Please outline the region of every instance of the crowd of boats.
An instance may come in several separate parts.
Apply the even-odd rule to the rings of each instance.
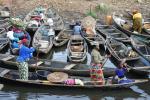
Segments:
[[[148,25],[150,26],[150,18],[144,19],[143,26],[147,26],[143,27],[142,34],[140,33],[136,34],[129,30],[123,28],[121,24],[122,23],[118,23],[118,18],[125,20],[129,23],[129,26],[132,26],[130,16],[133,16],[129,13],[128,19],[114,14],[112,17],[114,25],[107,25],[101,20],[96,22],[95,30],[96,34],[89,36],[85,32],[81,32],[81,35],[72,35],[73,31],[72,29],[65,28],[64,22],[62,17],[58,13],[55,9],[50,7],[51,8],[36,8],[27,14],[23,21],[26,25],[26,31],[30,34],[27,34],[29,42],[36,50],[38,56],[39,53],[45,54],[49,53],[53,47],[57,47],[62,46],[68,43],[67,48],[67,56],[68,62],[53,61],[51,60],[33,58],[29,60],[29,80],[27,81],[19,80],[19,76],[16,59],[19,48],[12,47],[12,41],[8,38],[6,34],[13,27],[9,22],[10,15],[4,16],[3,17],[2,12],[6,12],[10,13],[9,9],[5,8],[6,9],[1,9],[0,26],[0,50],[4,49],[8,45],[10,46],[11,54],[0,54],[0,61],[1,65],[0,72],[0,80],[2,83],[26,85],[27,86],[35,86],[52,87],[87,88],[126,88],[132,85],[142,83],[149,82],[149,79],[135,79],[135,81],[130,83],[118,84],[116,83],[114,84],[111,82],[112,78],[115,74],[115,68],[103,68],[105,78],[107,79],[106,84],[102,85],[96,85],[91,83],[93,83],[90,79],[90,65],[82,64],[82,63],[87,57],[88,48],[92,46],[93,43],[97,42],[100,44],[101,50],[106,50],[107,53],[111,54],[112,61],[117,65],[124,59],[126,59],[127,66],[130,71],[129,72],[136,76],[138,75],[144,77],[149,75],[150,71],[150,27],[147,27]],[[80,79],[84,82],[84,86],[78,85],[69,85],[49,82],[46,78],[48,74],[54,72],[62,72],[67,73],[69,78],[76,79]],[[53,25],[50,24],[51,18],[53,22]],[[105,57],[103,64],[107,59]],[[75,23],[70,23],[71,26]],[[33,34],[29,33],[32,31]],[[44,17],[42,20],[42,15]],[[105,56],[104,54],[101,55]]]

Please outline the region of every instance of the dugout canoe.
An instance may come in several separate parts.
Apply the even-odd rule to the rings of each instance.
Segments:
[[[63,30],[59,32],[57,36],[54,37],[54,41],[53,42],[54,46],[58,47],[63,45],[67,43],[69,40],[71,36],[72,32],[72,30]]]
[[[64,72],[69,74],[76,75],[86,76],[90,76],[90,70],[91,66],[90,65],[82,64],[76,64],[67,62],[55,61],[48,60],[44,59],[39,59],[38,62],[36,58],[31,58],[33,59],[30,59],[28,63],[29,63],[29,67],[30,71],[40,70],[44,70]],[[17,64],[16,60],[17,56],[5,54],[0,54],[0,56],[1,60],[0,58],[1,67],[3,67],[11,69],[19,69],[17,68]],[[114,70],[115,70],[114,68],[110,68],[104,67],[104,74],[106,77],[111,76],[115,74]]]
[[[37,49],[35,50],[39,53],[42,53],[47,54],[52,49],[53,45],[53,41],[55,36],[55,32],[54,32],[53,27],[52,29],[49,25],[45,24],[42,24],[44,25],[41,25],[34,35],[33,37],[32,46]],[[50,29],[53,30],[53,31],[50,31]]]
[[[114,14],[113,17],[113,21],[115,26],[120,30],[125,33],[129,36],[133,35],[140,36],[147,38],[150,38],[150,34],[146,32],[143,31],[143,29],[141,33],[136,33],[132,32],[131,28],[132,26],[132,21],[133,20],[129,19],[124,18],[124,19]],[[125,23],[122,23],[118,22],[118,19],[121,19],[127,22],[128,24],[127,23],[128,28],[123,27],[123,24]]]
[[[127,46],[121,42],[116,40],[112,38],[108,38],[106,43],[107,47],[108,50],[117,61],[118,62],[120,62],[124,59],[126,59],[126,61],[130,61],[137,60],[141,57],[137,54],[139,53],[137,53],[129,46]],[[129,56],[130,51],[134,51],[135,55],[136,56],[131,57],[133,56]]]
[[[130,43],[131,42],[129,36],[127,36],[127,35],[116,28],[114,26],[110,25],[103,24],[99,21],[98,21],[96,26],[96,30],[102,35],[106,38],[105,39],[108,37],[112,37],[116,39],[117,40],[121,41],[125,43]]]
[[[69,61],[74,62],[82,62],[86,59],[88,50],[88,47],[86,42],[82,36],[80,35],[75,35],[71,36],[71,37],[68,43],[67,48],[67,57]]]
[[[29,80],[25,81],[19,79],[19,72],[16,70],[12,70],[8,69],[0,68],[0,82],[5,84],[9,84],[19,86],[17,85],[22,86],[33,87],[44,88],[42,87],[48,88],[52,88],[56,87],[58,88],[79,89],[81,88],[86,89],[113,89],[124,88],[128,88],[133,85],[140,84],[148,82],[148,80],[146,79],[136,79],[132,81],[134,82],[119,84],[114,84],[110,81],[112,80],[111,78],[107,78],[106,83],[107,84],[101,85],[94,85],[94,83],[91,79],[87,77],[71,76],[69,74],[68,78],[77,79],[81,79],[84,84],[83,86],[79,85],[70,85],[64,84],[64,82],[57,83],[46,81],[48,80],[42,80],[36,77],[35,78],[35,73],[31,72],[28,74],[30,74],[29,76]],[[97,81],[96,83],[98,83]]]

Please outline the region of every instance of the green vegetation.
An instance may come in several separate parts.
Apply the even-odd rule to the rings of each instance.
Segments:
[[[98,16],[104,14],[102,15],[107,15],[110,10],[110,7],[107,5],[103,3],[98,4],[92,11],[91,6],[89,11],[87,11],[86,16],[90,16],[96,19]]]

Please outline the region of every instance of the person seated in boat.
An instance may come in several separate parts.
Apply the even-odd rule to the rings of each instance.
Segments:
[[[133,26],[133,31],[140,33],[141,33],[142,29],[142,14],[137,11],[139,10],[133,10],[132,14],[133,12],[133,24],[132,28]]]
[[[30,47],[29,49],[29,44],[27,39],[23,39],[25,40],[22,40],[22,43],[19,48],[20,48],[19,53],[19,55],[16,60],[18,62],[19,74],[20,79],[24,80],[28,80],[28,65],[27,61],[30,61],[28,60],[34,56],[32,55],[35,50],[33,47]]]
[[[95,43],[94,46],[93,50],[92,48],[91,57],[91,65],[92,67],[90,71],[91,76],[91,80],[94,81],[98,81],[98,83],[102,85],[103,83],[104,85],[105,81],[102,68],[102,64],[104,59],[102,55],[101,57],[99,50],[100,48],[99,47],[99,43]]]
[[[76,22],[76,23],[73,29],[73,34],[76,35],[81,35],[81,26],[79,22]]]
[[[24,35],[24,34],[23,30],[16,27],[13,27],[12,32],[13,30],[13,35],[15,38],[19,38],[19,40],[23,39]]]
[[[126,59],[123,59],[120,63],[118,67],[119,68],[116,68],[115,72],[116,76],[115,77],[115,81],[116,79],[118,84],[119,83],[120,84],[133,82],[133,80],[127,79],[125,75],[126,72],[130,70],[126,67],[127,65],[128,64],[124,62],[126,62]]]
[[[40,24],[39,21],[35,20],[32,19],[32,21],[31,19],[28,25],[30,27],[35,27],[33,26],[37,27],[41,25]]]

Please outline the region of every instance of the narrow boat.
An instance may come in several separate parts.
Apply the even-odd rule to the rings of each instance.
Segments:
[[[59,32],[57,36],[56,35],[53,42],[54,46],[59,47],[57,46],[61,46],[67,43],[69,40],[71,36],[72,32],[72,30],[63,30]]]
[[[136,33],[132,32],[131,28],[132,26],[132,21],[133,20],[129,19],[124,18],[124,19],[116,15],[113,15],[113,20],[116,27],[120,30],[125,33],[129,36],[133,35],[140,36],[147,38],[150,38],[150,34],[145,32],[142,30],[142,33]],[[127,24],[120,22],[120,20],[128,22],[127,23]],[[118,22],[118,20],[119,20],[119,21]],[[125,27],[125,25],[126,25],[126,26]]]
[[[28,63],[29,65],[29,69],[30,71],[41,70],[45,70],[54,71],[63,72],[73,75],[86,76],[90,76],[90,70],[91,66],[90,65],[82,64],[76,64],[67,62],[55,61],[43,59],[38,59],[38,60],[35,58],[31,58],[33,59],[30,59]],[[17,56],[5,54],[0,54],[0,61],[1,65],[0,67],[4,67],[10,69],[16,69],[14,70],[18,69],[16,60]],[[104,76],[108,77],[111,76],[115,75],[115,69],[113,68],[109,68],[104,66],[103,68],[104,72]]]
[[[81,32],[81,36],[91,45],[93,45],[94,42],[96,42],[100,44],[101,45],[103,45],[105,43],[105,39],[96,31],[96,34],[94,34],[90,36],[88,36],[85,32]]]
[[[13,41],[9,40],[9,42],[10,52],[15,55],[18,55],[19,51],[19,47],[14,47],[12,46],[13,42],[12,44]],[[28,40],[28,44],[29,46],[31,42],[31,38],[28,32],[24,31],[25,36],[26,34],[26,39]],[[21,44],[17,43],[15,43],[19,45]]]
[[[108,38],[110,39],[107,39],[106,46],[107,44],[107,48],[114,58],[119,62],[123,60],[124,59],[126,59],[126,61],[130,61],[137,60],[141,57],[130,47],[128,47],[122,43],[112,38]],[[134,53],[134,55],[131,55],[131,51],[135,52]]]
[[[148,82],[148,80],[146,79],[132,79],[132,82],[128,83],[121,83],[123,84],[114,83],[112,82],[112,78],[108,78],[106,79],[106,83],[103,85],[94,84],[95,82],[91,81],[92,80],[88,77],[74,76],[72,76],[68,75],[64,80],[64,81],[58,82],[56,83],[51,81],[45,80],[43,80],[39,78],[35,77],[35,73],[31,72],[30,71],[29,75],[30,73],[29,80],[23,81],[25,80],[20,80],[19,77],[19,72],[15,70],[10,70],[2,68],[0,68],[0,82],[6,84],[10,84],[11,82],[11,85],[22,86],[32,87],[33,89],[33,87],[44,88],[44,87],[47,88],[65,88],[72,89],[70,88],[75,89],[115,89],[124,88],[128,88],[133,85],[140,84]],[[66,84],[65,81],[66,79],[80,79],[83,84],[81,85],[76,84],[75,86],[74,84],[70,85]],[[61,79],[59,78],[61,77],[57,76],[58,79]],[[98,82],[96,82],[96,83],[100,83]]]
[[[64,24],[62,18],[57,12],[57,11],[50,7],[48,8],[41,7],[41,8],[38,7],[36,8],[30,12],[29,13],[25,18],[24,21],[27,25],[26,30],[27,30],[31,31],[30,30],[35,32],[40,26],[41,25],[44,23],[47,23],[48,19],[51,18],[52,18],[54,24],[53,26],[56,31],[59,31],[63,29],[64,28]],[[43,15],[44,19],[42,19],[41,12]]]
[[[144,58],[148,61],[150,62],[150,46],[145,45],[145,44],[137,39],[139,38],[135,36],[131,36],[131,42],[134,49]]]
[[[43,22],[41,16],[42,18],[42,13],[45,17],[46,10],[47,9],[41,6],[39,7],[37,7],[28,13],[24,19],[25,20],[23,20],[26,25],[26,30],[30,31],[34,31],[34,32],[39,28],[42,23],[44,23],[44,20]]]
[[[9,42],[9,40],[6,36],[6,32],[4,28],[0,28],[0,51],[6,47]]]
[[[32,44],[33,47],[37,49],[36,50],[37,52],[46,54],[52,49],[53,45],[53,41],[55,36],[55,32],[54,32],[53,28],[51,28],[48,24],[44,24],[42,25],[41,25],[39,29],[38,29],[34,35],[33,39]]]
[[[58,11],[56,9],[52,8],[48,8],[46,12],[46,17],[48,18],[52,18],[53,19],[54,25],[53,26],[55,31],[59,31],[64,30],[64,24],[62,16],[60,16]]]
[[[130,43],[131,42],[129,37],[124,33],[119,30],[113,26],[109,25],[102,24],[101,22],[97,22],[96,29],[99,33],[100,31],[100,35],[101,33],[105,38],[110,37],[112,37],[116,39],[117,40],[121,41],[125,43]]]
[[[68,43],[67,48],[67,57],[69,61],[74,62],[82,62],[86,59],[88,50],[88,47],[86,42],[83,37],[82,37],[79,35],[75,35],[71,36],[71,37]]]

